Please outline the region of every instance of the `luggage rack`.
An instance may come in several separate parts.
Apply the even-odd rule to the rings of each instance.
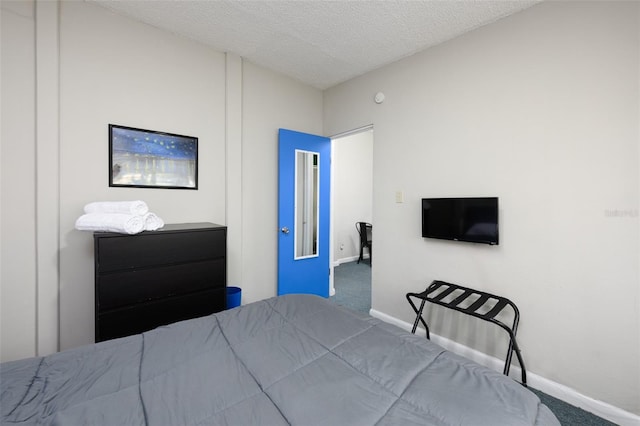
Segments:
[[[422,315],[426,301],[496,324],[509,334],[510,341],[504,367],[503,374],[508,376],[513,354],[515,352],[521,368],[522,385],[527,386],[526,379],[526,369],[516,339],[516,334],[519,321],[519,311],[515,304],[506,298],[450,283],[434,280],[422,293],[407,293],[406,298],[417,315],[411,332],[415,334],[419,321],[424,325],[427,339],[430,339],[429,328]],[[511,307],[514,313],[514,319],[511,327],[494,318],[507,307]],[[421,303],[418,309],[411,298],[421,299]],[[467,305],[462,302],[468,299],[474,301]],[[445,300],[449,296],[454,297],[450,300]]]

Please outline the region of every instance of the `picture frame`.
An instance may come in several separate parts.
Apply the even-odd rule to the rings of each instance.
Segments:
[[[109,187],[161,188],[168,189],[198,189],[198,138],[196,137],[124,126],[109,123]]]

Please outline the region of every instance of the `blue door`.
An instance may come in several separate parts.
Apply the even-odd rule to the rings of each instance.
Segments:
[[[330,169],[331,139],[284,129],[279,129],[279,192],[278,273],[278,295],[297,293],[314,294],[329,297]]]

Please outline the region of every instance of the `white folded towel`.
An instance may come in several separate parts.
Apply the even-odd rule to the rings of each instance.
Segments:
[[[145,230],[145,221],[142,216],[117,213],[90,213],[80,216],[76,221],[75,228],[82,231],[105,231],[132,234],[136,234]]]
[[[143,201],[137,200],[135,201],[105,201],[93,202],[85,205],[84,210],[85,213],[117,213],[142,216],[149,211],[147,204]]]
[[[154,213],[150,212],[148,212],[142,217],[145,221],[145,230],[150,231],[154,231],[163,227],[164,225],[164,221]]]

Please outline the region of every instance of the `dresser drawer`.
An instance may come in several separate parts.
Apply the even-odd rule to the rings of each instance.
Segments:
[[[144,332],[160,326],[187,319],[208,315],[226,309],[225,288],[221,289],[211,290],[165,299],[158,300],[125,308],[100,313],[97,317],[96,332],[96,342]]]
[[[144,233],[125,237],[97,237],[95,245],[96,266],[98,273],[102,273],[120,270],[127,270],[161,265],[200,261],[226,256],[226,231],[222,229],[216,230],[200,230],[192,232],[168,232]]]
[[[226,272],[225,257],[212,260],[183,264],[171,265],[153,268],[108,273],[97,277],[96,297],[99,310],[101,311],[181,294],[185,294],[208,289],[225,288]]]

